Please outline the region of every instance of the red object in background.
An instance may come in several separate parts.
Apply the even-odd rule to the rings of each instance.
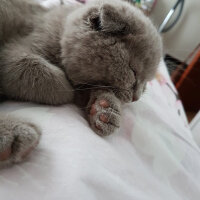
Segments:
[[[187,111],[198,112],[200,109],[200,44],[199,46],[194,54],[192,59],[184,72],[181,76],[176,84],[176,87],[183,102],[184,106]]]

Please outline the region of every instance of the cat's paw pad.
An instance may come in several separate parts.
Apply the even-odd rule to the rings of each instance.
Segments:
[[[120,125],[120,105],[108,99],[96,99],[94,103],[91,106],[89,115],[90,121],[90,123],[93,129],[98,135],[105,136],[110,134],[114,132]]]
[[[24,123],[19,126],[15,128],[17,129],[13,129],[13,133],[12,131],[7,134],[0,133],[0,168],[15,163],[21,162],[24,158],[30,154],[30,153],[35,147],[38,144],[40,136],[40,131],[33,125]]]

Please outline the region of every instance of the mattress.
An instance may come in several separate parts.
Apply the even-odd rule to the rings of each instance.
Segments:
[[[26,200],[36,200],[40,199],[47,200],[62,200],[66,199],[75,200],[113,200],[199,200],[200,196],[200,151],[193,137],[186,119],[182,104],[170,79],[163,62],[161,62],[159,70],[155,79],[148,84],[147,90],[140,100],[134,103],[124,105],[123,109],[121,127],[113,134],[107,137],[101,137],[97,135],[92,131],[81,110],[74,105],[65,105],[57,107],[39,105],[30,103],[20,102],[6,102],[0,105],[0,111],[17,116],[23,117],[36,123],[42,128],[42,137],[38,146],[24,162],[22,163],[0,171],[0,199],[5,200],[11,200],[15,199]]]

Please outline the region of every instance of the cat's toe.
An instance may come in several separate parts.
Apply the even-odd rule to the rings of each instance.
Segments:
[[[105,114],[101,114],[99,117],[100,121],[105,122],[103,123],[108,123],[109,121],[109,117]]]
[[[104,108],[108,108],[110,105],[108,101],[104,99],[103,99],[99,101],[99,105]]]
[[[92,104],[90,111],[90,115],[92,116],[96,114],[97,111],[96,108],[95,104]]]

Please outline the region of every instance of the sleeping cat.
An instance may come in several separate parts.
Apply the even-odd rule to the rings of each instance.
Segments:
[[[141,11],[133,6],[129,3],[121,0],[95,0],[85,5],[80,4],[55,7],[50,9],[46,9],[31,1],[21,0],[0,0],[0,95],[7,99],[11,99],[35,102],[43,104],[56,105],[64,104],[73,102],[85,108],[86,115],[92,128],[97,134],[102,136],[111,134],[120,126],[120,119],[121,105],[132,101],[136,101],[144,91],[147,81],[153,79],[162,53],[162,46],[160,37],[156,30],[148,18],[143,15]],[[19,162],[37,145],[40,137],[40,132],[37,126],[25,121],[1,114],[0,121],[0,167],[9,164]]]

